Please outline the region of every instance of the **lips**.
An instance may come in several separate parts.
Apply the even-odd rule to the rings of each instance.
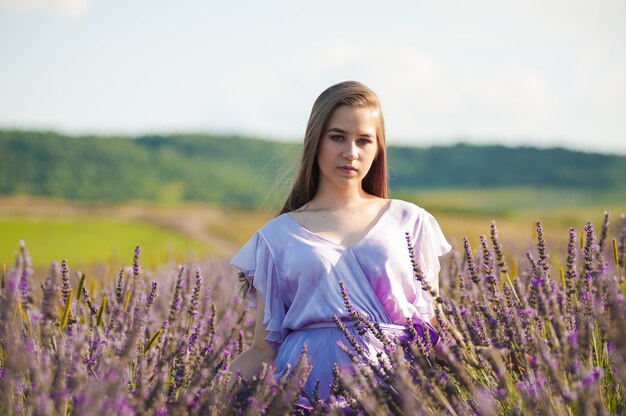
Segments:
[[[347,173],[356,172],[357,172],[357,169],[354,167],[349,165],[345,165],[338,168],[340,169],[340,170]]]

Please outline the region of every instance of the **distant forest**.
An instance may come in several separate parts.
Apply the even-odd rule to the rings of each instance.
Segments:
[[[26,194],[83,200],[112,202],[130,200],[170,201],[202,201],[244,208],[256,208],[270,201],[283,198],[288,190],[298,162],[300,148],[299,144],[269,141],[237,136],[220,136],[207,134],[157,135],[136,137],[66,136],[51,132],[0,130],[0,194]],[[391,193],[432,188],[489,188],[522,186],[556,188],[592,189],[626,192],[626,156],[593,154],[560,149],[540,149],[527,147],[479,146],[460,144],[454,146],[423,148],[390,146],[387,150]]]

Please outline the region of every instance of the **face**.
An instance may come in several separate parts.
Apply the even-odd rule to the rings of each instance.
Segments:
[[[376,114],[373,110],[366,108],[354,108],[345,104],[336,108],[329,120],[320,140],[317,156],[317,161],[320,172],[320,185],[324,182],[340,188],[353,187],[361,187],[361,182],[368,172],[376,156],[378,147],[376,132]]]

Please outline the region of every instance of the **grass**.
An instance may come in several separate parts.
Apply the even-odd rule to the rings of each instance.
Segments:
[[[409,200],[436,211],[468,215],[483,215],[505,217],[518,215],[522,213],[544,213],[567,208],[568,213],[571,208],[604,209],[610,206],[621,206],[626,208],[626,195],[614,192],[601,190],[586,190],[567,188],[503,187],[505,188],[475,189],[434,189],[415,191],[400,191],[396,193],[398,198]]]
[[[601,224],[604,211],[609,212],[614,222],[622,213],[626,213],[626,195],[603,191],[566,189],[545,189],[522,187],[489,189],[439,189],[416,191],[398,191],[394,196],[420,205],[435,215],[445,234],[458,241],[463,237],[468,236],[473,245],[478,244],[478,236],[485,233],[491,221],[496,221],[498,228],[503,236],[503,244],[511,246],[515,250],[528,248],[535,240],[536,221],[542,221],[546,239],[549,244],[563,245],[569,227],[575,227],[580,234],[585,223],[590,220],[597,224]]]
[[[68,255],[70,263],[80,267],[107,259],[112,260],[131,251],[136,244],[141,244],[147,264],[154,267],[170,258],[181,260],[186,253],[207,254],[228,258],[260,227],[274,216],[276,212],[264,211],[240,211],[203,203],[165,204],[144,203],[137,201],[114,205],[96,205],[58,199],[50,199],[24,196],[0,197],[0,262],[12,264],[20,240],[25,240],[38,267],[47,267],[52,260],[59,260]],[[478,247],[478,236],[485,233],[491,221],[495,220],[503,237],[502,242],[507,251],[523,253],[535,242],[536,221],[542,221],[547,244],[556,248],[566,244],[567,229],[572,225],[581,235],[583,226],[589,219],[600,225],[604,211],[610,211],[613,221],[626,211],[626,195],[594,191],[523,188],[500,188],[496,189],[442,189],[391,193],[392,197],[408,200],[425,208],[436,217],[446,236],[459,246],[463,237],[468,236],[473,247]]]
[[[220,221],[213,221],[206,226],[206,231],[225,240],[232,242],[239,246],[243,245],[252,235],[256,231],[266,222],[273,218],[274,213],[261,211],[229,211],[222,214]]]
[[[52,218],[8,217],[0,218],[0,262],[12,264],[19,247],[20,240],[25,241],[33,259],[35,267],[47,267],[51,262],[67,259],[70,264],[81,266],[104,262],[111,263],[127,262],[132,259],[127,258],[137,244],[141,245],[147,265],[155,266],[168,260],[187,258],[188,254],[201,255],[209,254],[214,250],[207,245],[196,241],[174,230],[140,221],[129,221],[107,218],[79,216],[75,218]]]

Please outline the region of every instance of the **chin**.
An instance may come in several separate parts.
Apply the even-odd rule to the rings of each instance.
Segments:
[[[345,178],[344,180],[340,180],[334,181],[334,185],[338,187],[344,188],[348,188],[357,187],[361,185],[362,179],[352,178]]]

